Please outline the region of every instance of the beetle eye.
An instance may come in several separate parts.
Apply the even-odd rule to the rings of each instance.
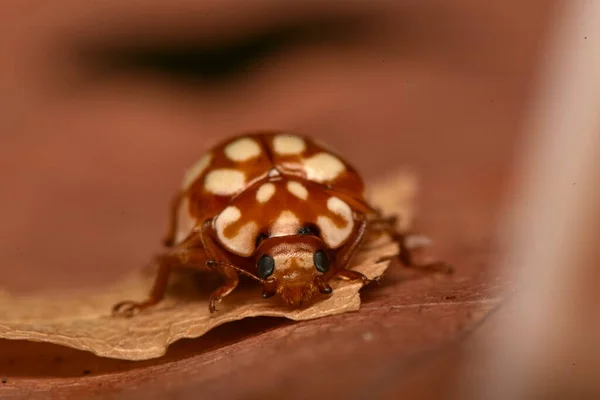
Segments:
[[[257,248],[262,242],[264,240],[268,238],[268,236],[263,233],[261,233],[256,237],[255,244],[255,248]]]
[[[314,225],[310,224],[304,226],[300,228],[297,232],[298,235],[311,235],[318,236],[319,232],[318,228]]]
[[[325,252],[321,250],[318,250],[314,255],[314,263],[317,270],[322,273],[326,273],[329,269],[330,265],[329,260]]]
[[[265,254],[259,259],[257,264],[258,270],[258,274],[261,279],[265,279],[273,273],[275,265],[274,259],[270,256]]]

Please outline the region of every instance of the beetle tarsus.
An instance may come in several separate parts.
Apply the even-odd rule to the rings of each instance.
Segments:
[[[454,267],[450,264],[442,261],[435,262],[420,264],[407,264],[406,267],[417,269],[426,272],[439,273],[449,275],[453,274],[455,271]]]
[[[114,306],[112,312],[113,316],[119,316],[123,317],[130,318],[137,314],[139,312],[157,303],[151,301],[141,302],[128,301],[124,301],[119,303]]]
[[[400,250],[399,259],[405,267],[425,272],[434,273],[439,273],[449,275],[454,274],[454,267],[450,264],[443,261],[423,262],[419,262],[415,260],[414,255],[415,251],[423,248],[429,244],[428,240],[419,239],[415,241],[414,238],[421,235],[409,234],[398,234],[397,240],[400,245]],[[416,244],[410,242],[418,242]],[[423,242],[422,245],[418,243]]]
[[[380,217],[370,221],[370,229],[376,232],[387,233],[399,244],[400,250],[398,258],[405,267],[417,270],[424,272],[445,274],[449,275],[454,273],[454,266],[443,261],[437,261],[425,263],[417,262],[414,256],[415,252],[424,248],[431,244],[431,240],[425,236],[414,233],[400,233],[396,227],[398,219],[397,216],[392,216],[388,217]],[[385,257],[381,260],[390,259],[390,257]]]
[[[363,285],[369,284],[371,280],[363,274],[357,271],[351,270],[340,270],[336,275],[340,278],[346,280],[359,280],[361,281]]]
[[[211,295],[209,301],[209,309],[210,313],[214,313],[216,310],[216,303],[220,302],[223,298],[231,293],[237,286],[239,282],[238,274],[234,270],[222,267],[218,269],[225,281],[223,285],[215,290]]]
[[[216,303],[221,301],[221,297],[217,297],[213,295],[211,295],[209,301],[209,311],[211,314],[215,312],[216,312]]]

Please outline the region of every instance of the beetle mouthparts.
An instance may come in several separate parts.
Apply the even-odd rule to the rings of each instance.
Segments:
[[[313,295],[315,290],[314,286],[310,285],[311,286],[289,286],[280,291],[280,295],[287,305],[293,308],[298,308],[310,301]]]

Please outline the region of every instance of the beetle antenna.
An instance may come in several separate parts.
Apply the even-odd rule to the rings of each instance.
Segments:
[[[209,268],[213,268],[217,266],[221,267],[225,267],[233,269],[239,273],[240,273],[260,282],[263,282],[263,280],[255,276],[247,271],[243,269],[228,263],[220,261],[212,260],[210,260],[206,262],[206,264]]]

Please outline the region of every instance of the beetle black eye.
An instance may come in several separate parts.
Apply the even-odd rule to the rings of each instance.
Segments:
[[[258,274],[261,279],[265,279],[271,275],[273,273],[275,265],[274,259],[271,256],[267,255],[263,255],[258,261],[257,265],[258,269]]]
[[[306,225],[302,227],[297,231],[298,236],[299,235],[311,235],[318,236],[319,232],[318,228],[314,225]]]
[[[262,242],[264,240],[268,238],[268,236],[263,233],[261,233],[256,237],[255,244],[255,248],[257,248]]]
[[[317,270],[322,273],[326,273],[329,269],[330,264],[327,256],[325,252],[321,250],[318,250],[314,255],[314,263]]]

